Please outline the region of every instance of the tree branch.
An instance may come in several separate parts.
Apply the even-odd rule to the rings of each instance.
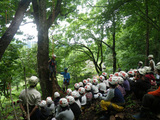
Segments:
[[[33,14],[35,21],[37,25],[38,28],[39,24],[39,5],[37,1],[38,0],[32,0],[33,10],[34,10]]]
[[[148,23],[152,24],[156,30],[157,29],[158,31],[160,31],[160,26],[158,26],[158,24],[155,23],[148,15],[147,18],[144,18],[145,21],[147,21]],[[134,3],[135,5],[138,9],[146,17],[146,14],[143,12],[137,4],[137,3]],[[139,16],[143,18],[142,16]],[[148,20],[150,20],[148,21]],[[150,21],[150,22],[149,22]]]
[[[57,0],[57,4],[56,5],[54,4],[55,7],[54,7],[52,12],[47,20],[47,27],[49,28],[52,24],[56,18],[60,13],[60,11],[62,0]]]
[[[106,6],[95,6],[91,5],[88,1],[87,3],[92,7],[108,7]]]
[[[21,23],[23,19],[25,11],[26,11],[28,7],[30,2],[32,1],[30,0],[21,0],[20,2],[14,18],[10,26],[9,27],[0,39],[0,61],[6,49],[10,43],[17,31],[18,30]]]

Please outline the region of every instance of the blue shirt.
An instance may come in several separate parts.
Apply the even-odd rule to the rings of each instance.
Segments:
[[[67,71],[67,74],[66,72],[62,72],[59,74],[63,75],[65,81],[66,79],[68,83],[69,79],[70,81],[70,75]]]
[[[114,93],[114,99],[113,97],[111,101],[115,103],[125,103],[124,97],[123,96],[120,90],[116,87]]]

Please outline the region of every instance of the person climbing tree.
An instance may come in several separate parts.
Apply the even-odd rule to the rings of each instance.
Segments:
[[[68,86],[70,82],[70,74],[67,72],[68,68],[64,68],[64,72],[60,72],[61,76],[62,74],[64,78],[63,83],[63,87],[62,85],[63,91],[64,93],[66,89],[67,91]]]
[[[51,82],[52,78],[53,72],[55,77],[56,75],[56,62],[55,58],[56,60],[56,55],[53,54],[51,59],[48,61],[49,65],[50,74],[49,75],[49,79]]]

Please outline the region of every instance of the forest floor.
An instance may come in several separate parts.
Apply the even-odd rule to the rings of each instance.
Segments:
[[[132,116],[139,113],[140,111],[141,106],[139,105],[142,103],[136,100],[133,100],[131,95],[129,96],[124,100],[126,100],[126,104],[124,110],[121,112],[119,112],[113,111],[108,114],[107,112],[105,113],[107,116],[104,120],[135,120]],[[105,115],[103,114],[101,114],[101,109],[99,104],[99,100],[96,104],[92,104],[92,106],[90,108],[86,109],[85,113],[82,113],[80,120],[103,120],[101,119],[100,118]],[[158,118],[156,114],[151,113],[151,115],[148,115],[147,118],[141,119],[142,120],[160,120],[160,118]]]
[[[136,101],[138,100],[133,100],[131,96],[131,95],[126,98],[125,97],[126,103],[124,110],[121,112],[117,112],[113,111],[109,113],[111,114],[107,114],[107,111],[105,114],[109,116],[103,120],[134,120],[134,118],[132,116],[140,112],[140,102]],[[94,102],[90,107],[85,109],[85,112],[82,112],[82,115],[81,115],[79,120],[102,120],[100,119],[104,114],[105,113],[101,113],[101,109],[99,104],[100,102],[101,101],[98,101]],[[6,116],[1,116],[1,120],[15,120],[14,115],[14,113],[11,105],[8,106],[7,105],[5,109],[4,107],[4,111],[8,110],[8,113],[4,115]],[[22,113],[18,104],[15,105],[17,116],[18,116],[18,120],[22,120]],[[153,113],[150,115],[146,117],[148,118],[142,119],[140,120],[160,120],[160,118],[157,118]]]

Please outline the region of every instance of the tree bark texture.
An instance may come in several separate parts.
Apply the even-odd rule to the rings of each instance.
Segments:
[[[116,40],[115,35],[116,24],[115,21],[115,16],[113,14],[113,29],[112,33],[113,41],[113,45],[112,49],[113,55],[113,73],[117,72],[116,71],[116,57],[115,44],[115,38]]]
[[[37,57],[38,67],[38,71],[40,82],[40,84],[42,92],[42,99],[46,99],[46,97],[51,96],[53,96],[53,93],[56,91],[60,91],[60,88],[56,79],[53,79],[57,77],[55,75],[52,80],[53,81],[49,81],[49,71],[48,67],[49,53],[49,45],[48,30],[52,24],[53,23],[60,12],[60,6],[56,6],[53,10],[52,14],[50,15],[48,19],[47,20],[46,13],[46,1],[42,0],[36,1],[38,0],[32,0],[34,12],[34,17],[36,22],[38,33],[38,50]],[[56,5],[60,5],[61,0],[59,0]]]
[[[145,65],[148,65],[148,58],[147,60],[149,53],[149,24],[150,23],[146,22],[146,54]],[[147,0],[145,0],[146,12],[146,17],[148,20],[148,4]]]
[[[0,40],[0,61],[5,51],[13,38],[19,28],[20,25],[23,19],[24,15],[25,12],[28,7],[31,0],[21,0],[20,2],[14,18],[11,24],[4,34],[3,35]]]

